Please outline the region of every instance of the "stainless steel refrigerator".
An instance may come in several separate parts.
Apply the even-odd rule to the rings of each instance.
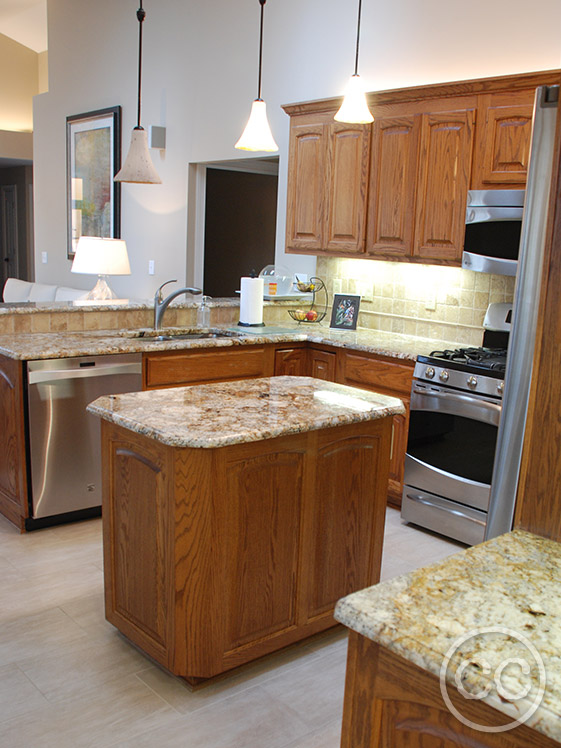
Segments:
[[[535,341],[551,182],[559,86],[541,86],[536,91],[530,161],[522,226],[519,263],[515,287],[513,312],[505,378],[505,388],[492,479],[489,510],[485,538],[488,539],[509,531],[512,527],[530,388]]]

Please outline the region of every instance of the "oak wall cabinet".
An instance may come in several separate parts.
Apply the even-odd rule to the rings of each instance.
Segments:
[[[291,122],[289,153],[290,170],[288,188],[287,229],[287,244],[296,250],[312,253],[318,250],[340,254],[363,252],[364,247],[365,218],[370,138],[370,127],[361,125],[342,124],[333,121],[332,113],[314,115],[305,115]]]
[[[461,262],[465,227],[465,212],[472,160],[476,97],[466,97],[415,104],[401,104],[378,108],[373,130],[372,155],[368,197],[366,254],[379,259],[414,259],[425,262]]]
[[[524,188],[528,166],[534,92],[538,85],[559,83],[559,70],[542,72],[378,92],[368,94],[370,107],[376,121],[371,125],[343,125],[332,120],[341,100],[335,99],[289,105],[283,107],[290,116],[286,249],[288,253],[367,258],[460,266],[463,245],[467,189]]]

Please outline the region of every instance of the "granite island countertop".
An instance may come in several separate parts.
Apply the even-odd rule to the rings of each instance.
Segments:
[[[188,350],[194,348],[222,348],[236,346],[261,345],[270,343],[306,341],[413,361],[421,354],[428,354],[433,350],[463,345],[452,341],[432,339],[363,328],[353,331],[334,330],[321,325],[301,325],[288,323],[280,328],[273,325],[266,326],[256,333],[225,326],[216,326],[210,329],[226,333],[226,337],[190,340],[180,339],[159,342],[146,330],[146,335],[140,336],[141,330],[112,330],[12,333],[0,334],[0,354],[19,360],[32,360],[81,356],[173,350]]]
[[[89,412],[111,422],[171,446],[178,447],[213,448],[267,439],[325,428],[373,420],[404,413],[404,407],[399,399],[309,377],[278,376],[267,378],[253,379],[105,396],[99,398],[87,407]]]
[[[392,579],[339,600],[334,615],[339,622],[438,677],[446,657],[451,657],[445,672],[446,681],[453,687],[456,674],[462,670],[461,685],[468,693],[480,695],[486,691],[483,701],[513,720],[525,715],[524,724],[561,743],[561,544],[520,530],[515,531],[465,550],[440,562]],[[493,677],[510,657],[530,664],[530,673],[526,676],[519,667],[503,670],[499,682],[509,695],[528,692],[521,700],[505,699]],[[509,631],[473,633],[481,629],[502,627]],[[465,639],[457,649],[459,639]]]

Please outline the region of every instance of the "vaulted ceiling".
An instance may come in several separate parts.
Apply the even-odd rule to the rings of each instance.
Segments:
[[[19,43],[39,53],[47,50],[47,0],[0,0],[0,33],[13,39]]]

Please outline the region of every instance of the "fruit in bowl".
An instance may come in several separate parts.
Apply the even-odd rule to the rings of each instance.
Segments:
[[[303,292],[309,292],[313,291],[315,287],[314,283],[313,283],[306,281],[298,281],[296,284],[298,291]]]
[[[307,318],[307,310],[297,309],[293,311],[293,317],[298,321],[305,321]]]
[[[305,317],[306,321],[313,322],[317,320],[318,316],[317,310],[311,309],[307,312]]]

